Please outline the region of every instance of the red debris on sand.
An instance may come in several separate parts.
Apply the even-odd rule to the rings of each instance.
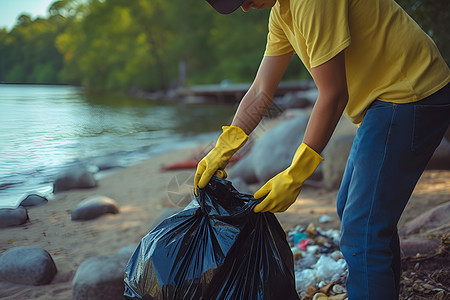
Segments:
[[[161,167],[160,170],[161,171],[177,170],[184,169],[195,169],[200,161],[199,159],[189,159],[187,160],[173,163],[166,166]],[[235,155],[230,159],[230,163],[233,163],[238,161],[244,156],[239,155]]]

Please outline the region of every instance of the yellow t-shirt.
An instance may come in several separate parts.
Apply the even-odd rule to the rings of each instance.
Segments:
[[[360,124],[368,106],[375,99],[397,103],[406,103],[420,100],[439,90],[450,81],[450,71],[434,43],[408,15],[392,0],[278,0],[270,12],[269,27],[265,56],[276,56],[296,52],[308,70],[326,62],[345,49],[345,61],[349,98],[344,115],[355,124]]]

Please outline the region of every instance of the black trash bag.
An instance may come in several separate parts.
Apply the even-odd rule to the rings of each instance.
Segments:
[[[204,189],[199,189],[199,195],[182,211],[166,219],[143,238],[129,261],[125,273],[125,299],[132,299],[295,299],[299,299],[295,287],[293,257],[284,232],[273,213],[254,213],[253,208],[258,202],[250,195],[242,194],[235,190],[229,181],[214,176]]]

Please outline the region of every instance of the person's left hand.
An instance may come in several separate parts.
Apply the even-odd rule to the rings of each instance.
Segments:
[[[267,196],[262,202],[255,206],[254,212],[264,212],[268,211],[273,212],[282,212],[288,209],[296,200],[301,190],[302,185],[301,183],[297,183],[289,173],[289,168],[280,173],[271,179],[265,184],[254,194],[254,198],[257,199]]]
[[[301,190],[303,183],[314,171],[323,159],[321,156],[308,146],[306,144],[302,143],[296,152],[291,165],[285,170],[278,174],[261,187],[254,195],[255,200],[267,196],[259,204],[254,207],[254,212],[282,212],[288,209],[296,200]]]

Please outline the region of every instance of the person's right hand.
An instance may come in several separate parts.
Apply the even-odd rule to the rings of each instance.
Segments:
[[[245,144],[248,139],[248,135],[240,128],[235,126],[222,126],[223,131],[218,140],[215,147],[199,162],[194,179],[194,192],[197,196],[197,187],[204,188],[208,183],[213,175],[223,178],[228,177],[224,169],[233,155],[237,151]]]

